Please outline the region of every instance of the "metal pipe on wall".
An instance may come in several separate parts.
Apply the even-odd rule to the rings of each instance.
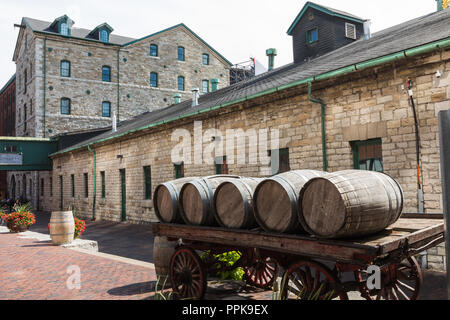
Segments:
[[[323,165],[323,171],[327,172],[328,171],[327,158],[326,135],[325,120],[325,108],[326,106],[322,99],[318,99],[312,98],[311,93],[312,95],[312,83],[308,81],[308,100],[314,103],[317,103],[321,105],[321,123],[322,139],[322,143]]]

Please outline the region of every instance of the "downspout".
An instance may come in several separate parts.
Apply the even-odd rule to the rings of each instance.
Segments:
[[[92,217],[92,221],[95,221],[96,219],[95,208],[96,210],[96,154],[95,150],[92,150],[89,144],[88,146],[88,151],[90,151],[93,155],[93,200]]]
[[[46,135],[46,62],[47,42],[47,38],[45,35],[44,39],[44,43],[43,62],[43,83],[44,81],[43,90],[43,103],[43,136],[45,139]]]
[[[117,54],[117,123],[120,122],[120,47],[118,47]]]
[[[321,120],[322,142],[323,164],[323,171],[328,172],[327,159],[326,136],[325,119],[325,106],[326,106],[322,99],[318,99],[312,98],[311,94],[312,90],[312,83],[308,81],[308,99],[310,102],[317,103],[321,105]]]

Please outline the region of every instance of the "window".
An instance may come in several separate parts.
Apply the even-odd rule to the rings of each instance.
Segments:
[[[105,102],[102,102],[102,117],[110,117],[111,115],[111,103],[107,101],[103,101]]]
[[[353,152],[354,168],[358,170],[365,170],[383,172],[382,147],[382,142],[380,138],[363,141],[357,141],[351,142]]]
[[[178,90],[181,91],[185,91],[185,78],[183,76],[179,76],[178,79]]]
[[[107,30],[101,30],[100,33],[100,40],[103,42],[109,42],[109,34]]]
[[[49,183],[50,197],[53,197],[53,178],[51,177],[49,177]]]
[[[158,87],[158,74],[154,72],[151,72],[150,77],[150,86],[153,87]]]
[[[216,174],[227,174],[229,173],[228,166],[226,160],[226,156],[222,156],[220,157],[216,157],[215,162],[216,170]]]
[[[60,34],[65,36],[69,36],[69,28],[67,23],[66,22],[62,22],[60,25]]]
[[[68,115],[72,114],[71,113],[71,104],[70,99],[66,98],[61,98],[60,107],[61,114]]]
[[[209,65],[209,55],[207,54],[203,54],[202,57],[202,61],[203,65]]]
[[[185,61],[185,51],[184,47],[179,46],[178,49],[178,60],[181,61]]]
[[[102,81],[109,82],[111,82],[111,68],[108,66],[102,66]]]
[[[202,93],[208,93],[209,91],[209,81],[207,80],[202,80]]]
[[[106,198],[106,194],[105,179],[105,171],[101,171],[100,173],[101,177],[101,198]]]
[[[159,56],[158,55],[158,46],[154,44],[151,44],[150,47],[150,56],[155,57]]]
[[[184,164],[182,161],[181,163],[175,164],[174,165],[175,175],[175,179],[183,178],[184,176]]]
[[[41,196],[44,196],[44,180],[45,179],[41,178],[40,191]]]
[[[71,76],[70,63],[69,61],[63,60],[60,64],[60,76],[63,77],[69,77]]]
[[[348,38],[356,40],[356,26],[354,24],[346,23],[345,24],[345,36]]]
[[[152,199],[152,195],[151,176],[151,168],[150,166],[146,166],[142,169],[144,169],[144,183],[145,199],[148,200]]]
[[[27,118],[26,120],[27,112],[27,106],[25,103],[24,108],[24,131],[27,131]]]
[[[310,44],[315,42],[318,41],[318,28],[314,28],[314,29],[307,31],[307,43]]]
[[[89,197],[88,182],[88,173],[84,173],[84,184],[85,198],[88,198]]]
[[[273,150],[269,152],[270,154],[271,160],[272,174],[274,175],[289,171],[290,170],[289,157],[289,150],[290,149],[286,148],[285,149]]]
[[[75,177],[73,173],[71,176],[71,195],[73,199],[75,196]]]
[[[27,71],[25,68],[24,73],[24,93],[26,93],[27,89]]]

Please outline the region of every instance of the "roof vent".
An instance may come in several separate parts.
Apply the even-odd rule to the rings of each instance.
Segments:
[[[346,23],[345,24],[345,33],[346,37],[352,39],[356,40],[356,26],[354,24]]]
[[[194,107],[198,105],[199,93],[199,88],[193,88],[192,91],[193,96],[192,101],[192,107]]]
[[[116,132],[117,130],[117,121],[115,112],[113,110],[112,117],[112,132]]]
[[[364,31],[364,35],[363,39],[366,40],[367,40],[371,38],[371,33],[370,29],[371,25],[371,21],[370,20],[366,20],[363,25]]]

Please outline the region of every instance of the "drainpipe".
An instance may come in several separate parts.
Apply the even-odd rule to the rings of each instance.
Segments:
[[[88,151],[90,151],[93,155],[93,200],[92,217],[92,221],[95,221],[96,219],[95,211],[96,207],[96,154],[95,150],[92,150],[89,144],[88,146]]]
[[[325,103],[320,99],[316,99],[312,98],[311,94],[312,90],[312,83],[308,81],[308,99],[310,102],[317,103],[321,105],[321,112],[322,142],[323,163],[323,171],[328,171],[327,162],[327,155],[326,140],[325,119]]]
[[[442,11],[443,9],[443,0],[436,0],[437,4],[437,11]]]
[[[43,66],[43,80],[44,84],[43,89],[43,115],[43,136],[45,139],[46,135],[46,62],[47,42],[47,38],[45,35],[44,39]]]
[[[120,47],[118,47],[117,54],[117,122],[121,121],[120,120]]]

